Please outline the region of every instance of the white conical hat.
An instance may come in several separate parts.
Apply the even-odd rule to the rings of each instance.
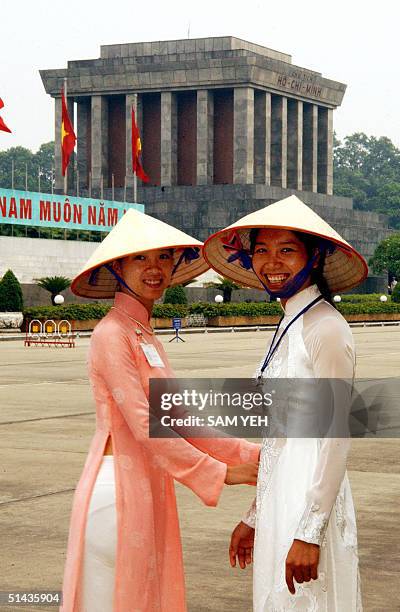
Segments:
[[[297,197],[293,195],[245,216],[226,228],[215,233],[205,241],[203,252],[206,260],[213,269],[223,276],[233,280],[241,285],[260,289],[264,288],[252,268],[246,269],[246,257],[249,262],[250,250],[249,232],[253,228],[278,228],[301,232],[325,239],[331,242],[335,247],[331,253],[327,251],[323,273],[331,292],[344,292],[354,287],[363,281],[368,275],[368,266],[363,257],[350,245],[327,223],[317,214]],[[235,253],[242,256],[235,257]]]
[[[178,264],[172,276],[170,286],[182,284],[201,274],[209,268],[202,255],[201,248],[203,243],[175,228],[157,219],[133,209],[129,209],[117,224],[96,249],[80,272],[72,282],[71,289],[77,295],[89,298],[99,298],[112,299],[118,287],[118,280],[103,266],[120,258],[142,252],[160,249],[173,249],[174,267]]]

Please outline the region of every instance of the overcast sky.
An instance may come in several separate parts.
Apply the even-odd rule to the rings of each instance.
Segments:
[[[321,0],[185,0],[111,0],[0,0],[1,31],[0,40],[0,96],[6,105],[0,114],[13,131],[12,135],[0,132],[0,151],[18,144],[36,150],[42,143],[54,139],[54,121],[53,100],[44,92],[38,69],[67,67],[67,60],[97,58],[100,54],[100,45],[117,43],[188,38],[231,35],[290,54],[294,64],[319,71],[326,77],[346,83],[348,87],[342,106],[334,112],[334,128],[340,137],[359,131],[378,136],[387,136],[400,147],[399,96],[399,43],[400,3],[396,0],[332,0],[328,2]]]

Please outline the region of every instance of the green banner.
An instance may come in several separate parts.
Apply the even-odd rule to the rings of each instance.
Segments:
[[[73,196],[4,189],[0,189],[0,223],[46,227],[99,231],[110,231],[116,224],[127,210],[132,208],[144,213],[144,205],[135,203],[127,203],[89,198],[82,198]]]

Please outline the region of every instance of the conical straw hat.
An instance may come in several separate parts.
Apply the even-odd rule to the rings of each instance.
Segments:
[[[204,244],[203,253],[208,264],[221,275],[234,281],[241,285],[260,289],[264,288],[252,268],[245,269],[244,257],[249,261],[250,251],[249,233],[251,228],[276,228],[302,232],[330,241],[335,247],[332,252],[327,251],[323,274],[332,293],[345,292],[361,283],[368,276],[368,267],[363,257],[350,245],[327,223],[318,215],[298,198],[293,195],[243,217],[233,224],[209,237]],[[239,252],[245,256],[235,258],[234,254]]]
[[[118,287],[118,281],[103,265],[123,257],[147,251],[162,249],[173,249],[174,266],[180,262],[172,276],[170,286],[182,284],[203,273],[209,268],[202,255],[201,249],[202,243],[181,231],[157,219],[133,209],[129,209],[118,223],[100,244],[83,268],[72,282],[71,289],[77,295],[89,298],[96,298],[112,299]]]

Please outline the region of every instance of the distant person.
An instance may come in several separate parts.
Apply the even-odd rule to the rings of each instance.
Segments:
[[[232,533],[229,555],[231,565],[243,568],[254,560],[253,579],[253,612],[360,612],[362,608],[358,562],[356,521],[351,491],[346,471],[346,462],[351,440],[347,437],[271,437],[263,439],[256,498],[248,512]],[[368,269],[362,257],[325,222],[294,195],[244,217],[205,241],[204,252],[206,259],[215,270],[238,284],[266,290],[271,297],[280,299],[283,315],[267,353],[256,372],[256,378],[268,388],[268,379],[280,378],[299,379],[334,379],[350,382],[340,395],[333,392],[333,415],[347,426],[352,384],[355,371],[355,348],[350,326],[332,304],[331,292],[341,293],[355,287],[365,279]],[[307,414],[308,396],[297,397],[295,383],[290,382],[290,400],[294,415]]]
[[[173,373],[162,345],[154,334],[149,322],[153,305],[168,286],[183,283],[208,269],[201,255],[199,242],[169,225],[136,211],[129,210],[96,250],[72,284],[72,290],[77,295],[94,298],[115,298],[110,312],[99,322],[92,335],[88,357],[89,376],[96,404],[96,429],[73,502],[63,586],[63,612],[186,612],[182,553],[173,479],[192,489],[206,505],[216,506],[224,484],[256,483],[259,447],[244,440],[220,439],[149,438],[149,378],[174,378]]]

